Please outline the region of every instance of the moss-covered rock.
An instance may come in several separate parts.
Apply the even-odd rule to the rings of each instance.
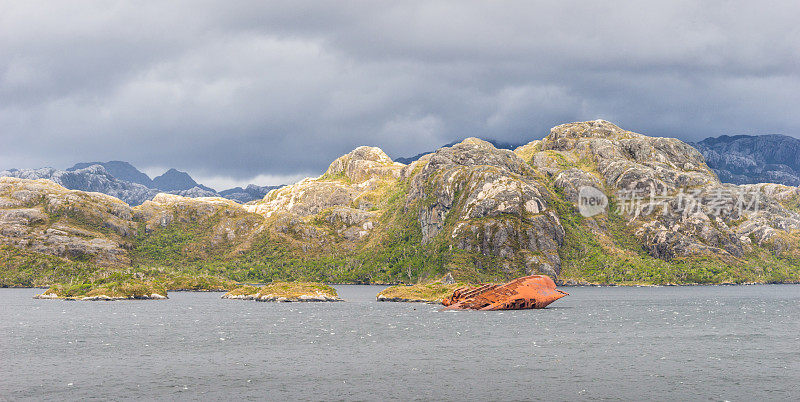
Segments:
[[[78,262],[90,262],[101,267],[130,265],[128,250],[131,244],[126,240],[135,233],[131,207],[116,198],[102,194],[68,190],[48,180],[29,180],[0,176],[0,245],[9,245],[36,253],[54,256]]]
[[[248,300],[280,302],[319,302],[342,301],[338,296],[337,291],[332,287],[323,283],[309,282],[274,282],[263,286],[258,286],[246,285],[235,288],[222,296],[225,299]]]
[[[57,299],[99,301],[126,300],[142,300],[153,299],[158,300],[167,298],[167,290],[162,284],[140,281],[132,279],[120,281],[112,281],[101,283],[81,283],[57,284],[52,286],[41,294],[33,297],[40,299]]]

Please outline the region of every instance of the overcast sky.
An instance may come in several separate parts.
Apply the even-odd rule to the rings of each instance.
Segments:
[[[78,161],[127,160],[153,176],[170,167],[190,172],[199,182],[221,189],[237,183],[275,184],[321,173],[333,159],[359,145],[381,146],[391,157],[412,155],[470,135],[520,143],[544,137],[551,127],[565,122],[603,118],[640,133],[692,140],[725,134],[800,134],[800,7],[797,2],[711,1],[505,2],[433,1],[407,2],[233,1],[0,1],[0,168],[67,167]]]

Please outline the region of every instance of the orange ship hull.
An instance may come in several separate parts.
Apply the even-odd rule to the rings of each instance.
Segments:
[[[503,310],[536,309],[544,308],[553,302],[567,295],[567,293],[557,289],[555,283],[550,277],[542,275],[534,275],[515,279],[505,284],[484,285],[476,287],[466,287],[457,289],[449,298],[445,298],[441,303],[449,310]]]

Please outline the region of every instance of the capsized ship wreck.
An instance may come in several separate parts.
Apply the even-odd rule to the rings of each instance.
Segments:
[[[555,283],[550,277],[543,275],[533,275],[515,279],[505,284],[490,284],[474,287],[466,287],[457,289],[449,298],[445,298],[441,303],[449,310],[503,310],[536,309],[544,308],[553,302],[567,295],[567,293],[557,289]]]

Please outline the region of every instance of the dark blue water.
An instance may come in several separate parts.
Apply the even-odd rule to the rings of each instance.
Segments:
[[[71,302],[32,299],[35,289],[0,289],[0,399],[186,399],[209,398],[245,399],[424,400],[615,399],[800,400],[800,285],[767,286],[632,288],[565,288],[571,295],[542,310],[494,312],[442,312],[433,305],[374,302],[374,296],[382,287],[337,286],[346,303],[265,303],[219,299],[220,293],[171,292],[167,301]]]

